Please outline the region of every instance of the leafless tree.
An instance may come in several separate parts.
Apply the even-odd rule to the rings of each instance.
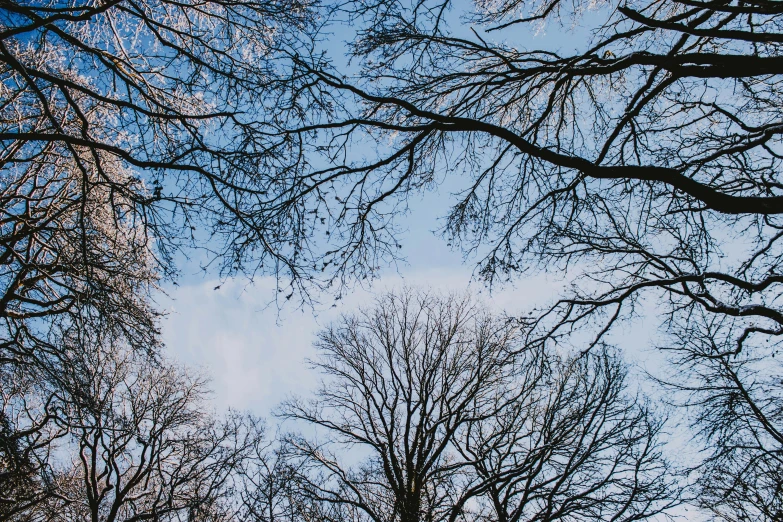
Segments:
[[[681,392],[673,397],[685,397],[682,402],[693,411],[692,422],[694,430],[705,442],[706,459],[697,469],[702,472],[697,481],[700,506],[718,518],[734,522],[755,520],[776,521],[783,516],[783,400],[780,381],[781,364],[777,358],[744,352],[736,355],[729,355],[737,326],[731,321],[712,316],[678,325],[670,344],[666,346],[680,371],[660,381],[671,390]]]
[[[35,382],[30,373],[23,375],[16,371],[12,375],[4,374],[0,378],[2,386],[2,437],[0,449],[0,517],[13,519],[22,513],[26,513],[55,496],[58,477],[51,466],[52,453],[56,453],[56,442],[68,434],[67,427],[58,422],[57,410],[59,403],[49,392],[48,388]]]
[[[289,111],[289,126],[279,132],[309,136],[312,167],[301,174],[302,190],[285,194],[331,219],[333,234],[344,239],[332,254],[340,258],[365,250],[393,256],[398,244],[392,221],[410,194],[444,184],[457,195],[443,233],[467,252],[480,255],[479,274],[492,283],[539,263],[552,269],[586,267],[587,284],[549,312],[545,335],[590,321],[600,336],[644,290],[657,290],[661,300],[672,300],[672,310],[695,307],[748,321],[736,342],[738,351],[749,338],[778,335],[782,317],[773,302],[777,296],[781,201],[779,191],[777,68],[778,10],[764,3],[647,0],[619,6],[609,1],[595,11],[596,26],[577,26],[595,34],[580,53],[562,56],[557,49],[528,50],[536,24],[556,28],[590,9],[585,2],[477,2],[472,10],[440,0],[407,4],[359,1],[343,4],[360,30],[350,52],[363,68],[353,77],[345,77],[320,58],[297,57],[305,88],[296,92],[300,104],[328,108],[329,113],[313,113],[304,122]],[[368,158],[362,144],[375,144],[376,156]],[[601,323],[591,320],[603,312],[607,319]],[[314,187],[334,194],[327,200]]]
[[[401,254],[395,221],[410,195],[440,185],[457,194],[444,231],[455,245],[479,259],[479,274],[492,284],[537,264],[553,270],[573,269],[584,275],[572,292],[534,317],[526,342],[540,350],[581,328],[591,335],[584,348],[595,349],[616,321],[633,313],[644,292],[665,307],[668,328],[689,321],[731,321],[731,343],[719,342],[720,356],[768,360],[783,330],[779,299],[781,250],[780,113],[780,7],[767,1],[635,0],[629,3],[482,1],[467,6],[444,0],[410,2],[352,0],[332,6],[360,29],[350,51],[358,70],[353,78],[339,72],[308,42],[289,42],[310,19],[309,3],[210,2],[120,1],[99,4],[3,2],[0,20],[2,181],[3,313],[2,363],[18,369],[22,360],[59,359],[61,334],[88,323],[110,325],[139,346],[154,346],[155,313],[144,296],[170,266],[168,256],[178,239],[205,228],[226,271],[266,271],[287,278],[300,288],[369,277]],[[587,36],[578,52],[568,53],[518,37],[574,22]],[[275,62],[278,49],[291,62]]]
[[[505,522],[568,520],[640,520],[664,513],[682,500],[676,493],[677,473],[662,457],[662,446],[657,442],[663,425],[644,402],[628,394],[625,369],[619,360],[604,350],[596,353],[569,358],[547,357],[547,371],[510,406],[497,416],[472,426],[462,442],[462,451],[482,480],[488,482],[485,501],[489,508],[487,519]]]
[[[171,258],[183,241],[212,236],[226,271],[243,271],[242,262],[252,257],[254,270],[275,250],[277,241],[247,220],[247,211],[259,202],[254,179],[280,154],[266,141],[259,119],[269,98],[262,93],[275,72],[274,57],[278,46],[292,46],[312,28],[313,4],[299,2],[110,0],[106,2],[66,1],[0,1],[0,371],[4,394],[2,491],[6,489],[6,470],[21,481],[20,472],[37,469],[35,462],[24,460],[64,434],[56,409],[63,407],[62,380],[76,369],[64,366],[82,353],[68,354],[74,335],[112,337],[111,341],[96,340],[95,347],[122,345],[153,352],[158,349],[157,311],[148,297],[161,279],[177,272]],[[249,253],[261,245],[257,258]]]
[[[251,417],[230,413],[222,419],[210,414],[206,403],[204,381],[179,367],[131,349],[116,347],[83,350],[81,360],[70,360],[70,367],[78,370],[62,376],[58,393],[57,424],[67,427],[67,433],[38,451],[53,451],[46,455],[51,476],[42,500],[29,505],[19,502],[11,505],[10,520],[86,520],[99,521],[166,520],[232,521],[241,507],[234,491],[241,470],[265,443],[261,422]]]
[[[0,314],[8,329],[1,342],[13,349],[50,325],[40,318],[83,313],[85,308],[145,339],[155,330],[153,310],[144,298],[160,276],[176,270],[169,257],[182,239],[213,234],[225,238],[225,269],[239,271],[250,250],[260,248],[257,260],[274,254],[276,240],[249,223],[245,210],[259,203],[253,180],[276,152],[265,147],[260,119],[266,102],[265,87],[274,71],[275,48],[293,43],[306,30],[313,13],[307,3],[224,1],[186,2],[153,1],[65,2],[20,2],[4,0],[0,14],[0,134],[3,181],[0,187],[2,262]]]
[[[482,488],[470,486],[470,478],[461,473],[466,463],[454,460],[454,436],[471,421],[494,415],[498,410],[496,395],[509,380],[516,327],[490,317],[467,300],[455,298],[440,300],[424,294],[410,292],[380,296],[373,309],[347,318],[322,333],[318,345],[323,355],[316,366],[329,377],[312,402],[291,401],[284,406],[285,416],[323,428],[330,444],[326,446],[303,438],[292,442],[315,467],[312,473],[326,473],[326,483],[313,483],[314,500],[355,507],[369,520],[381,521],[456,520],[462,506]],[[333,450],[351,448],[370,456],[356,469],[341,462],[345,457]],[[454,488],[467,479],[460,490]]]
[[[163,262],[175,240],[189,237],[192,225],[205,224],[225,240],[225,269],[238,270],[251,249],[258,249],[258,259],[276,254],[277,239],[265,235],[246,213],[259,202],[254,179],[270,174],[263,171],[275,157],[275,144],[265,143],[262,119],[269,98],[266,86],[275,73],[274,55],[278,46],[293,45],[300,34],[306,39],[315,3],[220,0],[189,2],[113,0],[99,4],[78,1],[21,3],[10,0],[3,3],[0,33],[0,62],[3,72],[2,95],[2,165],[9,182],[3,184],[7,257],[19,265],[14,273],[27,269],[33,272],[8,285],[10,293],[36,291],[38,308],[65,307],[74,300],[57,285],[41,300],[45,280],[34,275],[42,271],[52,277],[60,272],[44,269],[57,261],[65,239],[56,235],[71,232],[71,246],[82,256],[86,266],[66,272],[80,279],[102,256],[90,256],[89,245],[82,244],[101,229],[112,240],[118,227],[134,230],[135,245],[149,247],[137,256],[148,256],[151,248]],[[30,243],[32,252],[25,257],[24,245]]]
[[[308,482],[299,463],[292,455],[284,440],[278,437],[256,447],[252,456],[243,462],[237,480],[237,501],[241,506],[239,513],[239,520],[251,522],[301,522],[328,519],[322,515],[313,515],[318,506],[312,504],[304,493],[304,485]]]
[[[284,405],[283,416],[305,423],[317,435],[292,438],[290,442],[314,479],[307,489],[313,503],[349,510],[351,519],[381,521],[534,520],[641,520],[660,513],[677,502],[672,472],[660,455],[657,438],[660,425],[643,406],[626,395],[620,363],[603,353],[567,361],[524,348],[517,322],[495,317],[465,299],[408,292],[380,297],[373,309],[345,318],[320,334],[321,357],[315,365],[328,377],[312,402],[292,401]]]

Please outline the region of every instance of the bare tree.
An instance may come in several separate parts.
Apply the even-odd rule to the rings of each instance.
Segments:
[[[221,419],[209,413],[206,405],[204,381],[180,368],[121,346],[82,350],[81,360],[70,360],[70,368],[75,370],[59,380],[57,422],[67,427],[67,434],[57,439],[57,445],[47,444],[40,451],[56,450],[46,456],[51,476],[49,490],[42,492],[43,501],[28,505],[18,502],[13,505],[12,520],[90,520],[94,521],[173,520],[231,521],[241,507],[234,491],[241,470],[263,445],[263,427],[257,419],[233,413]]]
[[[349,51],[363,68],[353,77],[346,77],[321,58],[296,57],[304,88],[295,92],[301,105],[328,108],[303,120],[291,112],[282,133],[309,138],[311,167],[301,173],[301,190],[284,194],[330,219],[332,235],[342,238],[331,253],[337,260],[365,252],[394,257],[398,246],[393,219],[411,194],[445,183],[457,195],[443,231],[456,246],[479,256],[479,274],[489,282],[501,281],[538,263],[553,269],[587,266],[585,286],[551,310],[545,334],[590,322],[599,338],[609,325],[634,305],[640,292],[652,289],[675,310],[695,307],[748,321],[737,341],[737,350],[750,338],[779,335],[781,316],[776,307],[781,204],[777,123],[780,104],[776,92],[779,12],[766,4],[699,3],[671,0],[648,0],[626,4],[604,3],[594,17],[593,40],[584,39],[582,52],[564,56],[556,49],[525,50],[536,42],[526,29],[538,23],[556,27],[590,8],[584,2],[478,2],[472,11],[440,0],[407,4],[356,1],[344,4],[351,21],[362,27]],[[377,144],[374,158],[360,144]],[[604,322],[589,320],[603,313]]]
[[[204,2],[135,1],[83,2],[21,2],[3,1],[0,14],[0,164],[4,178],[0,190],[2,259],[0,313],[5,329],[0,339],[3,361],[46,340],[53,319],[79,322],[79,315],[88,314],[126,330],[129,340],[150,347],[154,342],[156,312],[146,297],[159,278],[177,272],[171,257],[182,241],[214,237],[210,244],[227,272],[241,271],[245,260],[252,259],[250,271],[261,270],[291,275],[280,264],[265,267],[263,263],[291,238],[266,237],[261,225],[252,223],[248,211],[263,202],[255,180],[270,174],[278,145],[266,139],[261,120],[270,96],[267,86],[275,74],[274,58],[279,47],[293,46],[311,30],[314,4],[291,2],[208,1]]]
[[[406,292],[399,295],[389,294],[379,298],[372,310],[345,319],[322,333],[318,345],[323,355],[316,366],[329,377],[312,403],[293,401],[284,405],[284,415],[323,428],[330,444],[326,446],[303,438],[293,442],[303,457],[312,462],[315,472],[325,472],[326,483],[312,482],[313,500],[356,507],[369,521],[398,520],[405,522],[456,519],[462,506],[482,489],[469,486],[470,478],[461,473],[466,463],[454,460],[454,438],[469,422],[498,413],[496,394],[509,379],[516,327],[490,317],[466,299],[453,298],[440,300],[424,294]],[[344,464],[335,446],[369,453],[369,458],[357,469]],[[454,488],[465,480],[464,490]]]
[[[244,461],[238,474],[236,495],[240,504],[239,519],[250,522],[301,522],[326,519],[327,517],[312,514],[318,506],[312,504],[303,492],[303,486],[307,481],[297,460],[292,457],[284,440],[279,438],[257,446],[252,456]]]
[[[395,222],[411,194],[448,182],[458,191],[444,231],[457,247],[479,257],[478,273],[492,284],[538,264],[552,270],[577,269],[584,277],[574,291],[535,317],[526,343],[546,346],[581,328],[592,334],[584,348],[596,348],[616,321],[633,313],[643,291],[665,306],[668,327],[696,318],[710,325],[711,316],[733,320],[731,344],[719,343],[721,355],[768,359],[783,329],[779,306],[781,215],[779,82],[780,8],[765,1],[644,0],[603,4],[582,21],[592,2],[479,2],[462,12],[448,0],[405,3],[350,1],[333,6],[360,28],[350,51],[359,68],[355,78],[343,76],[313,47],[286,41],[311,20],[307,4],[216,1],[196,3],[120,1],[100,5],[3,2],[0,55],[3,73],[0,125],[3,165],[3,315],[2,362],[13,366],[61,351],[62,341],[50,332],[69,331],[85,317],[121,330],[139,346],[153,346],[155,317],[144,292],[171,267],[168,256],[176,241],[206,222],[225,271],[260,270],[287,277],[301,288],[370,277],[401,253]],[[572,20],[593,35],[573,54],[554,48],[529,49],[522,29],[567,24]],[[292,62],[274,62],[278,47]]]
[[[569,358],[547,357],[545,374],[498,416],[472,426],[462,442],[462,451],[482,480],[487,482],[485,501],[489,508],[488,519],[504,522],[568,520],[638,520],[653,517],[678,504],[676,471],[662,458],[662,447],[658,442],[663,425],[643,401],[628,394],[625,369],[619,360],[605,351]]]
[[[2,263],[0,312],[8,330],[1,341],[12,350],[49,324],[39,318],[84,313],[85,307],[145,340],[154,329],[154,312],[144,297],[160,276],[175,272],[170,256],[181,240],[211,234],[195,230],[202,223],[225,240],[225,269],[237,272],[251,248],[261,247],[259,259],[274,253],[274,238],[261,238],[243,210],[259,203],[253,179],[276,153],[261,143],[265,85],[273,74],[275,45],[286,45],[304,33],[313,14],[306,3],[213,1],[202,2],[112,1],[96,5],[90,2],[20,2],[3,1],[0,17],[0,135],[3,182],[0,188]]]
[[[64,376],[72,376],[75,369],[67,366],[82,353],[69,354],[74,335],[113,338],[108,342],[98,339],[94,347],[131,346],[140,351],[158,351],[157,311],[149,299],[159,280],[177,273],[171,257],[184,242],[216,236],[210,246],[230,253],[220,259],[226,271],[240,271],[251,250],[263,244],[258,260],[274,254],[276,238],[261,239],[261,228],[248,222],[246,210],[259,203],[253,179],[279,155],[271,142],[265,144],[259,117],[269,99],[262,94],[274,71],[275,46],[292,45],[312,27],[313,5],[298,2],[194,1],[15,1],[0,1],[0,358],[3,392],[3,467],[0,490],[6,491],[6,462],[15,481],[23,469],[30,471],[25,481],[34,481],[39,465],[20,457],[34,455],[64,434],[59,411],[67,400],[61,395]]]
[[[50,393],[50,389],[35,382],[32,375],[14,372],[10,375],[4,374],[0,377],[2,388],[2,433],[0,443],[0,517],[15,520],[56,496],[58,475],[51,467],[52,456],[56,451],[58,441],[68,434],[67,426],[60,422],[57,412],[61,403]]]
[[[776,521],[783,516],[783,400],[780,382],[781,366],[777,358],[744,352],[736,355],[730,354],[737,327],[732,321],[711,316],[679,325],[667,348],[680,371],[660,381],[671,390],[684,393],[683,404],[693,412],[691,419],[694,430],[705,443],[706,460],[697,468],[701,472],[697,484],[699,505],[717,518],[735,522],[755,520]]]
[[[373,309],[345,318],[320,334],[318,367],[328,377],[312,402],[291,401],[284,406],[284,416],[315,428],[315,437],[293,437],[290,441],[314,478],[306,489],[314,503],[345,509],[356,519],[376,521],[447,521],[488,519],[509,521],[526,520],[641,520],[662,512],[676,502],[671,472],[659,452],[657,437],[660,425],[641,404],[626,396],[620,364],[604,354],[566,362],[523,347],[517,323],[492,316],[466,299],[438,297],[421,293],[407,292],[380,297]]]
[[[313,13],[308,3],[223,1],[187,2],[114,0],[97,6],[90,2],[4,2],[0,31],[0,63],[3,69],[2,116],[3,168],[9,175],[4,204],[9,220],[4,221],[11,253],[28,242],[46,244],[48,235],[63,226],[63,219],[74,234],[87,240],[91,227],[123,226],[138,229],[141,245],[154,241],[159,261],[165,261],[174,239],[189,238],[192,226],[202,222],[226,240],[225,269],[237,271],[251,248],[259,248],[259,258],[274,254],[276,239],[264,235],[245,212],[259,202],[254,177],[265,175],[264,169],[276,155],[274,143],[265,143],[262,123],[269,79],[275,75],[274,54],[278,46],[293,44],[300,34],[305,38]],[[86,250],[79,240],[72,246]]]

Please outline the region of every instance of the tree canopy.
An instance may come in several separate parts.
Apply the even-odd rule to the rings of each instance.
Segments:
[[[576,428],[593,437],[584,413],[622,403],[617,419],[629,454],[648,464],[637,450],[655,438],[660,427],[640,403],[622,398],[622,365],[607,354],[615,324],[640,312],[646,299],[662,318],[659,344],[672,363],[657,381],[685,411],[706,458],[693,469],[700,506],[723,520],[779,520],[783,511],[783,426],[779,363],[783,192],[781,145],[781,6],[768,0],[494,1],[415,0],[273,1],[207,0],[6,1],[0,3],[0,381],[4,389],[0,417],[0,507],[17,513],[66,499],[49,464],[60,440],[114,433],[101,450],[84,442],[82,457],[93,449],[94,459],[72,476],[95,475],[99,460],[144,455],[146,421],[119,411],[150,393],[148,404],[163,404],[188,391],[187,380],[160,359],[159,311],[151,298],[162,281],[175,281],[181,257],[201,247],[223,275],[272,275],[279,281],[278,296],[310,303],[375,276],[405,253],[399,222],[412,197],[431,190],[452,198],[440,232],[476,267],[475,275],[493,287],[537,270],[569,274],[574,283],[568,291],[507,325],[488,321],[494,332],[512,332],[532,368],[550,367],[546,390],[581,411]],[[492,499],[494,516],[514,521],[535,508],[513,476],[518,462],[541,463],[514,442],[482,440],[485,427],[542,437],[497,401],[522,389],[500,340],[466,351],[464,388],[440,390],[462,405],[453,433],[432,433],[419,466],[409,484],[381,464],[404,439],[370,445],[381,457],[355,476],[324,458],[304,439],[269,456],[269,467],[238,462],[225,476],[287,492],[286,501],[248,491],[226,503],[296,517],[353,516],[360,503],[305,506],[300,500],[320,490],[319,502],[339,494],[376,496],[361,512],[428,513],[428,518],[461,518],[459,495]],[[320,368],[359,384],[382,364],[423,365],[412,353],[375,351],[372,337],[354,343],[361,319],[320,339],[334,353]],[[142,393],[92,373],[132,353]],[[331,430],[341,426],[315,407],[290,405],[289,414]],[[359,414],[342,394],[319,396],[374,422],[398,417],[397,409]],[[91,516],[136,507],[102,507],[113,501],[93,482]],[[113,489],[145,465],[105,466]],[[415,483],[432,470],[448,487],[431,490]],[[324,41],[335,34],[349,38],[342,58]],[[491,401],[470,386],[497,378]],[[441,443],[453,446],[454,462],[428,452]],[[538,515],[546,519],[556,510],[553,492]],[[484,452],[484,442],[507,451],[505,460]],[[568,346],[582,355],[555,357],[552,352]],[[477,376],[491,360],[498,375]],[[456,434],[488,419],[471,437]],[[510,477],[503,484],[484,479],[492,473]],[[456,305],[437,320],[450,325]],[[196,425],[212,422],[197,407]],[[324,472],[316,477],[301,471],[311,465]],[[96,404],[110,395],[123,404]]]

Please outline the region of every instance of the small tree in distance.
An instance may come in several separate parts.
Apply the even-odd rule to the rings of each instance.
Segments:
[[[50,369],[58,375],[42,373],[39,385],[6,390],[4,410],[16,416],[17,425],[26,426],[45,423],[58,429],[49,439],[40,436],[49,432],[40,428],[12,432],[4,442],[0,471],[7,472],[6,456],[17,456],[7,450],[9,438],[25,457],[29,472],[10,489],[4,478],[0,518],[14,522],[33,521],[56,522],[78,520],[105,522],[156,520],[164,521],[221,522],[234,521],[242,506],[236,490],[244,483],[243,470],[262,455],[266,444],[262,422],[253,416],[230,412],[220,416],[213,414],[206,400],[208,392],[204,378],[168,361],[120,344],[96,346],[96,339],[87,336],[76,340],[58,366]]]

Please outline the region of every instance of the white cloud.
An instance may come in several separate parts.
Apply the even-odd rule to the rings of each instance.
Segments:
[[[315,355],[312,344],[318,331],[341,313],[354,310],[370,301],[375,293],[405,285],[429,287],[436,290],[461,292],[467,289],[470,281],[470,270],[465,267],[443,267],[416,271],[404,276],[390,275],[376,282],[371,289],[357,289],[340,301],[338,306],[314,315],[310,309],[285,309],[280,312],[273,306],[266,306],[275,296],[274,281],[269,277],[250,285],[243,279],[230,279],[221,284],[213,280],[169,289],[170,298],[161,299],[169,313],[163,324],[163,335],[170,354],[183,363],[201,368],[211,377],[216,409],[221,410],[227,407],[250,411],[265,416],[288,394],[306,394],[317,383],[318,375],[307,367],[305,360]],[[561,284],[542,276],[529,279],[491,294],[479,283],[471,283],[470,287],[487,306],[512,313],[520,313],[537,302],[547,301],[558,293]]]

